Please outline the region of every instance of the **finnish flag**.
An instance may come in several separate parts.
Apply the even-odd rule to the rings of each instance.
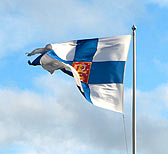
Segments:
[[[118,36],[106,38],[99,38],[79,40],[71,41],[63,43],[49,44],[44,48],[37,48],[27,55],[30,56],[37,54],[41,54],[32,63],[29,61],[29,65],[40,65],[52,74],[56,70],[60,69],[65,73],[74,77],[76,83],[79,89],[85,98],[91,103],[99,107],[123,113],[123,103],[124,81],[125,68],[131,37],[131,35],[125,35],[121,36]]]

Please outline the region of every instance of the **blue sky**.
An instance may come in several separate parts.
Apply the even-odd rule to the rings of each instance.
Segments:
[[[121,0],[69,0],[65,1],[51,0],[46,1],[42,0],[28,0],[30,1],[14,0],[0,0],[0,18],[1,22],[0,35],[0,98],[0,154],[53,154],[57,153],[70,154],[108,154],[125,153],[125,147],[122,116],[118,113],[94,107],[85,100],[76,87],[73,79],[59,71],[51,75],[40,67],[31,67],[26,63],[31,58],[26,57],[25,53],[29,52],[38,47],[43,47],[49,43],[55,43],[84,38],[103,37],[107,37],[132,33],[131,27],[134,23],[137,27],[137,148],[138,154],[159,154],[168,153],[167,146],[167,138],[168,118],[167,114],[168,108],[168,58],[167,54],[168,48],[167,44],[168,40],[168,13],[168,0],[129,0],[125,1]],[[131,125],[132,61],[132,42],[131,44],[127,64],[125,76],[125,92],[124,103],[129,154],[131,151]]]

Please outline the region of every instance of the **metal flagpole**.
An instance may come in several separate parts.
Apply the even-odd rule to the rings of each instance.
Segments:
[[[132,114],[132,147],[133,145],[132,149],[133,147],[132,151],[133,149],[133,154],[136,154],[136,34],[135,30],[136,32],[136,28],[133,24],[132,28],[133,32],[133,99]]]
[[[136,28],[133,24],[132,28],[133,34],[133,97],[132,112],[132,148],[133,154],[136,154],[136,35],[135,30],[136,32]]]

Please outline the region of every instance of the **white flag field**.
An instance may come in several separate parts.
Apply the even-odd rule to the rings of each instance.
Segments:
[[[28,61],[30,65],[41,65],[44,69],[48,71],[52,74],[56,70],[60,70],[74,78],[77,86],[87,101],[96,106],[111,110],[118,112],[123,113],[123,106],[124,84],[124,80],[125,68],[131,39],[131,35],[120,35],[122,36],[117,36],[105,38],[97,38],[91,39],[77,40],[61,43],[52,44],[48,44],[45,48],[38,48],[27,54],[30,56],[37,54],[41,54],[32,62]]]

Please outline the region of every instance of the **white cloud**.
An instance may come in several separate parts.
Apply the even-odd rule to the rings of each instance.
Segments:
[[[157,4],[161,7],[167,7],[168,5],[168,0],[151,0],[149,1],[155,4]]]
[[[148,153],[155,154],[161,154],[166,152],[167,151],[167,147],[166,142],[168,135],[168,133],[166,133],[166,130],[168,126],[167,112],[168,108],[167,109],[168,101],[168,84],[164,84],[151,91],[143,92],[138,92],[137,95],[137,111],[138,109],[137,117],[138,115],[137,122],[137,130],[138,134],[137,138],[137,143],[140,151],[145,154],[150,154]]]
[[[0,104],[1,104],[0,113],[1,117],[0,122],[1,127],[0,128],[1,133],[0,138],[0,145],[21,144],[27,144],[39,153],[49,153],[53,151],[61,151],[61,153],[70,153],[75,150],[80,150],[79,151],[91,149],[96,146],[96,142],[100,145],[105,143],[102,141],[108,137],[108,133],[97,136],[95,135],[105,129],[109,132],[111,132],[111,127],[107,128],[109,118],[104,114],[101,110],[97,109],[98,112],[92,112],[89,104],[84,104],[84,98],[82,101],[81,97],[76,94],[76,89],[72,88],[72,84],[66,83],[60,85],[60,81],[53,79],[49,80],[45,77],[43,77],[40,82],[41,85],[44,81],[48,83],[49,82],[58,86],[57,89],[52,85],[53,89],[49,86],[45,87],[46,90],[43,91],[47,93],[42,95],[28,91],[22,91],[18,89],[8,89],[1,87],[0,94],[1,99]],[[61,86],[65,87],[70,90],[62,92],[64,88],[60,88]],[[50,95],[47,91],[50,90],[54,90],[54,93]],[[103,125],[98,121],[101,121],[105,124]],[[95,124],[98,127],[95,131]],[[119,130],[115,129],[114,132]],[[103,147],[99,149],[105,149]],[[112,134],[116,136],[113,132]],[[112,143],[115,145],[115,142]],[[77,101],[81,100],[81,102]],[[93,134],[93,136],[89,135]]]
[[[145,10],[144,2],[131,0],[127,1],[118,0],[120,1],[98,1],[94,0],[86,2],[73,0],[64,1],[57,1],[53,0],[43,1],[39,0],[21,1],[22,0],[14,1],[6,1],[1,1],[0,12],[1,12],[0,19],[1,20],[0,39],[1,48],[0,55],[4,55],[8,50],[8,54],[13,51],[20,51],[26,48],[29,49],[34,44],[45,44],[51,42],[68,41],[66,40],[88,37],[98,37],[114,35],[123,34],[127,33],[131,31],[132,22],[144,16]]]
[[[0,87],[0,92],[0,133],[0,144],[3,145],[10,146],[11,144],[28,145],[34,153],[63,153],[67,154],[76,153],[80,153],[83,151],[93,151],[97,153],[105,152],[104,153],[120,151],[125,151],[124,136],[122,119],[120,114],[95,107],[85,101],[83,97],[75,86],[75,83],[71,80],[66,80],[66,78],[59,80],[57,79],[61,77],[56,75],[52,76],[43,76],[35,79],[36,84],[40,89],[39,93],[21,89]],[[166,129],[168,126],[166,117],[168,85],[163,85],[150,92],[137,91],[137,137],[138,151],[144,154],[161,154],[167,151],[166,141],[168,136]],[[129,102],[131,101],[131,90],[127,89],[125,93],[125,105],[127,134],[129,147],[130,147],[131,135],[130,133],[131,129],[130,115],[131,117],[131,106]]]

